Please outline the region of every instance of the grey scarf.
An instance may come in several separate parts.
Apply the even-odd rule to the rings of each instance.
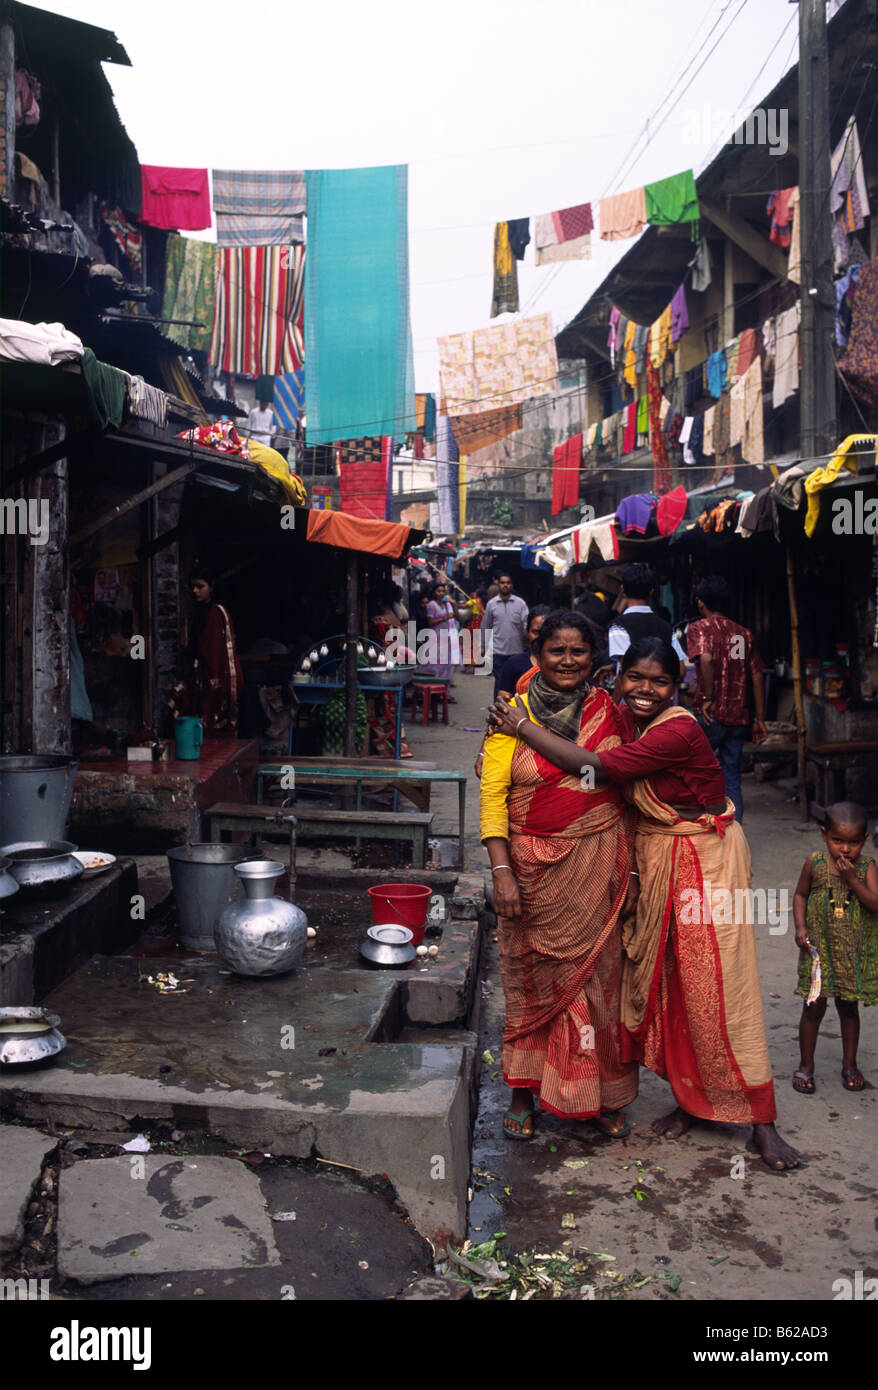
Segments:
[[[591,689],[587,681],[574,691],[559,691],[548,685],[541,673],[537,673],[530,681],[526,694],[531,711],[539,722],[557,734],[575,742],[579,735],[583,702]]]

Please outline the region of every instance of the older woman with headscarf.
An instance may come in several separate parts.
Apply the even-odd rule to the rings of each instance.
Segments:
[[[486,739],[481,785],[481,834],[491,862],[506,1016],[503,1044],[503,1075],[513,1094],[503,1127],[508,1138],[532,1139],[535,1095],[542,1109],[567,1118],[593,1121],[608,1135],[621,1137],[630,1131],[622,1111],[637,1095],[637,1065],[622,1061],[619,1044],[619,1006],[621,979],[620,913],[628,891],[633,837],[632,817],[615,785],[595,789],[526,746],[511,727]],[[517,721],[533,720],[584,747],[610,750],[620,745],[621,714],[606,693],[589,685],[594,640],[584,618],[570,611],[548,615],[535,641],[538,667],[512,714]]]

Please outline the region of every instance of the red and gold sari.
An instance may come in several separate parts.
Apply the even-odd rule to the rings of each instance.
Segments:
[[[619,1033],[621,970],[620,914],[629,884],[634,820],[615,786],[584,791],[579,777],[564,773],[518,740],[495,734],[487,741],[482,793],[490,800],[493,782],[505,774],[495,741],[515,747],[506,763],[509,845],[523,910],[520,920],[499,919],[500,965],[506,1005],[506,1025],[503,1041],[503,1074],[508,1085],[536,1091],[542,1108],[563,1117],[584,1119],[626,1107],[637,1095],[637,1067],[621,1060]],[[592,688],[584,700],[578,743],[598,751],[619,745],[619,714],[605,693]]]
[[[703,814],[693,821],[684,820],[654,792],[649,776],[626,785],[626,794],[640,812],[635,839],[636,867],[641,879],[636,914],[623,924],[622,1056],[639,1061],[670,1082],[677,1104],[688,1113],[704,1119],[739,1124],[772,1123],[777,1115],[766,1042],[749,893],[751,874],[749,847],[730,801],[721,815]],[[650,724],[650,730],[671,719],[693,717],[678,707],[671,707]]]

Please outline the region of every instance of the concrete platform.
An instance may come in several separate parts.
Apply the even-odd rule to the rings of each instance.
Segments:
[[[40,1177],[44,1156],[57,1146],[57,1141],[29,1128],[3,1124],[0,1128],[0,1169],[2,1176],[0,1187],[0,1253],[6,1254],[20,1245],[24,1234],[24,1220],[32,1190]]]
[[[114,953],[132,946],[142,929],[142,920],[132,919],[132,898],[138,891],[137,869],[132,859],[120,859],[111,869],[93,878],[82,878],[65,897],[53,899],[29,899],[21,892],[4,901],[1,914],[2,936],[0,943],[0,1003],[4,1006],[43,1003],[44,997],[96,953]]]
[[[58,1274],[88,1284],[131,1275],[163,1274],[181,1271],[238,1270],[242,1264],[256,1269],[281,1263],[258,1178],[235,1159],[199,1155],[175,1159],[145,1154],[80,1162],[61,1173],[59,1183],[58,1236]]]
[[[69,1047],[52,1064],[23,1076],[0,1076],[0,1095],[6,1114],[54,1120],[57,1125],[104,1130],[127,1126],[139,1116],[212,1132],[237,1145],[295,1157],[318,1156],[349,1165],[366,1175],[386,1174],[417,1228],[436,1243],[464,1234],[476,1057],[470,1035],[440,1042],[397,1041],[402,1030],[435,1025],[476,1027],[480,918],[454,919],[444,927],[439,959],[424,967],[419,959],[404,971],[377,971],[357,962],[352,943],[362,935],[363,923],[352,910],[334,925],[323,893],[323,922],[300,971],[272,979],[250,980],[221,972],[215,957],[96,957],[44,1001],[60,1016]],[[145,977],[170,969],[187,981],[185,995],[160,995]],[[472,912],[478,885],[458,899],[458,910]]]

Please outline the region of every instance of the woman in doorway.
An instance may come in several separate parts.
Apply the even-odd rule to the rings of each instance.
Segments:
[[[726,794],[721,769],[693,715],[672,703],[680,675],[679,657],[663,639],[648,637],[631,644],[621,663],[620,692],[630,717],[629,742],[601,752],[593,742],[585,748],[532,721],[529,711],[499,700],[493,711],[494,725],[569,775],[590,773],[597,788],[628,783],[627,794],[639,812],[635,845],[637,907],[623,927],[622,1057],[639,1061],[670,1082],[678,1107],[652,1127],[670,1139],[682,1136],[697,1119],[753,1126],[753,1142],[767,1165],[777,1171],[797,1166],[799,1155],[776,1134],[774,1093],[764,1027],[753,929],[748,922],[736,922],[728,904],[746,902],[751,876],[749,847]]]
[[[243,682],[241,666],[236,649],[234,632],[228,611],[214,599],[215,580],[212,572],[198,563],[189,574],[190,590],[196,606],[190,632],[187,659],[191,669],[188,678],[175,687],[171,704],[172,713],[193,715],[201,717],[205,738],[235,738],[240,693]]]

